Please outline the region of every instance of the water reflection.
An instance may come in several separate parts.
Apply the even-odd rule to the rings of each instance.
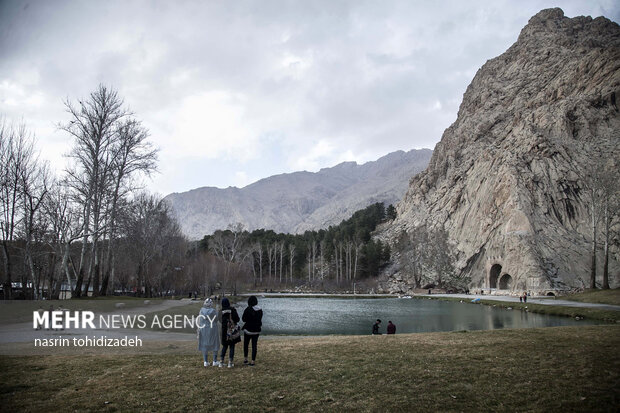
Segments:
[[[263,333],[285,335],[370,334],[374,320],[382,319],[381,332],[385,333],[388,320],[392,320],[397,327],[397,333],[432,332],[470,330],[482,330],[506,328],[524,328],[595,324],[596,322],[582,320],[578,321],[571,318],[529,313],[518,310],[509,310],[474,304],[423,299],[340,299],[318,298],[259,298],[259,304],[264,310]]]

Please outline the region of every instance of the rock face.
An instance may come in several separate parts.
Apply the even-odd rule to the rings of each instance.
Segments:
[[[432,152],[428,149],[393,152],[375,161],[359,165],[354,162],[346,162],[331,168],[325,168],[316,173],[300,172],[278,175],[263,179],[241,189],[233,187],[223,189],[208,187],[168,195],[166,199],[171,205],[181,225],[183,232],[191,239],[198,239],[219,229],[226,229],[229,224],[241,223],[249,230],[264,228],[280,232],[293,233],[328,227],[348,218],[356,211],[376,202],[395,203],[401,199],[407,188],[409,179],[428,165]]]
[[[522,30],[516,43],[503,54],[485,63],[466,90],[456,120],[444,133],[434,152],[428,168],[411,180],[407,193],[397,207],[398,218],[378,236],[394,243],[398,233],[424,223],[432,227],[444,225],[458,252],[458,271],[471,277],[470,288],[500,293],[531,291],[539,293],[589,285],[591,236],[588,211],[586,180],[594,161],[591,154],[601,149],[612,159],[620,159],[620,113],[617,101],[620,97],[620,27],[607,19],[586,17],[566,18],[561,9],[547,9],[535,15]],[[412,287],[410,276],[401,272],[396,261],[384,287],[387,291],[407,291]],[[620,269],[617,235],[610,258],[610,284],[617,286]],[[601,282],[602,258],[601,251],[597,280]]]

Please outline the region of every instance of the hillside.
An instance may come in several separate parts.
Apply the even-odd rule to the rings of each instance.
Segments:
[[[219,229],[225,229],[230,224],[241,223],[249,230],[263,228],[286,233],[298,233],[307,230],[325,228],[351,216],[356,211],[376,202],[395,203],[401,199],[406,190],[410,178],[425,168],[428,164],[432,151],[427,149],[393,152],[375,161],[359,165],[354,162],[345,162],[330,168],[325,168],[315,173],[305,171],[278,175],[263,179],[242,188],[230,187],[225,189],[205,187],[182,193],[173,193],[166,197],[180,222],[184,233],[191,239],[198,239]]]
[[[457,253],[457,272],[471,278],[470,288],[501,293],[524,291],[543,292],[589,286],[591,237],[589,197],[593,175],[604,170],[620,182],[617,162],[620,157],[620,112],[617,101],[620,91],[620,27],[606,18],[577,17],[568,19],[560,9],[547,9],[533,16],[521,32],[516,42],[506,52],[484,64],[466,90],[456,120],[444,133],[434,152],[428,168],[413,179],[404,198],[397,206],[398,219],[379,235],[393,244],[401,232],[423,225],[433,228],[445,227]],[[412,286],[411,274],[406,274],[396,259],[384,288],[388,291],[409,291]],[[617,286],[620,270],[617,234],[610,248],[610,283]],[[602,282],[603,252],[598,249],[598,286]]]

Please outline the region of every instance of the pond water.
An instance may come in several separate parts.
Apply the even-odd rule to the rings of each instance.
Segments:
[[[399,299],[395,298],[373,299],[302,298],[259,298],[259,305],[264,311],[262,333],[272,335],[349,335],[370,334],[374,321],[378,318],[382,320],[380,332],[385,333],[389,319],[397,326],[397,333],[437,332],[469,330],[486,330],[506,328],[528,328],[596,324],[598,322],[582,320],[578,321],[571,318],[531,313],[523,311],[502,309],[484,305],[427,299]]]

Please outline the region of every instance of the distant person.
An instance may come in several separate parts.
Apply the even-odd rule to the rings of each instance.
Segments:
[[[221,318],[220,316],[222,326],[221,331],[221,337],[222,349],[221,354],[220,367],[223,366],[227,350],[230,347],[229,354],[228,368],[232,368],[234,365],[234,355],[236,343],[240,342],[241,340],[238,328],[235,330],[240,320],[240,318],[235,308],[230,306],[229,298],[223,298],[221,303],[222,307],[221,314]]]
[[[520,302],[523,302],[523,297],[521,294],[519,297]]]
[[[212,351],[213,357],[213,366],[219,366],[218,357],[218,353],[220,344],[220,340],[217,322],[217,313],[214,307],[213,302],[209,297],[204,302],[199,315],[203,317],[198,318],[198,350],[203,353],[204,363],[204,367],[209,366],[208,353]]]
[[[258,300],[254,295],[248,298],[248,306],[244,311],[242,318],[244,322],[243,330],[244,334],[244,365],[254,366],[257,352],[257,342],[261,331],[262,323],[263,311],[258,305]],[[252,355],[251,362],[248,362],[248,353],[250,340],[252,344]]]
[[[375,335],[381,335],[381,333],[379,331],[380,326],[381,322],[380,318],[379,320],[378,318],[374,324],[373,323],[372,334]]]
[[[527,294],[528,293],[524,292],[523,297],[523,302],[526,303],[527,303]]]
[[[395,334],[396,332],[396,326],[391,322],[393,321],[388,321],[387,330],[387,334]]]

